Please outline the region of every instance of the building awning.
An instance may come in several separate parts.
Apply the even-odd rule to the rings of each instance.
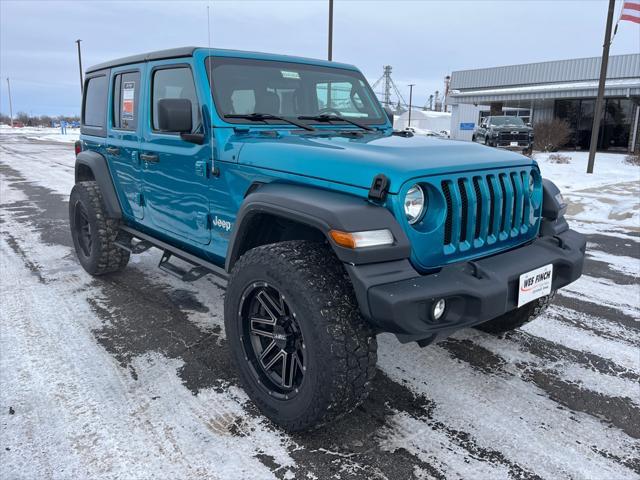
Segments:
[[[595,80],[558,83],[549,83],[532,85],[466,90],[452,90],[447,97],[447,104],[467,104],[471,103],[475,104],[515,100],[528,100],[596,97],[599,82]],[[605,85],[605,97],[619,97],[640,96],[640,78],[608,79]]]

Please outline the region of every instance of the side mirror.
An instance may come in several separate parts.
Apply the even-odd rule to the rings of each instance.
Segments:
[[[388,107],[384,107],[384,110],[392,126],[393,126],[394,122],[394,112]]]
[[[159,100],[157,105],[158,111],[158,122],[159,130],[165,132],[186,133],[190,133],[192,129],[192,108],[191,101],[187,99],[168,98]]]
[[[529,121],[528,123],[527,121],[526,126],[531,127],[532,127],[532,125]]]

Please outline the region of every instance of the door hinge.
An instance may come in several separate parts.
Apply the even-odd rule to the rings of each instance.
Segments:
[[[195,171],[196,175],[203,177],[207,177],[208,170],[206,161],[196,161],[195,164]]]
[[[210,214],[208,213],[204,213],[200,212],[196,214],[196,222],[198,227],[203,229],[210,230],[212,229],[212,219]]]

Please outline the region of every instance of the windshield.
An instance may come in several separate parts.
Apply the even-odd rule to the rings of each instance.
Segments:
[[[524,123],[521,117],[513,116],[503,116],[501,117],[491,117],[490,122],[491,125],[500,126],[524,126]]]
[[[257,113],[296,119],[301,116],[336,115],[350,119],[362,124],[384,124],[386,119],[371,89],[360,72],[353,70],[295,63],[224,57],[208,57],[207,62],[207,70],[210,74],[210,82],[216,108],[220,116],[230,123],[247,123],[253,120],[246,118],[225,118],[226,114],[236,116]],[[308,123],[319,123],[307,119]]]

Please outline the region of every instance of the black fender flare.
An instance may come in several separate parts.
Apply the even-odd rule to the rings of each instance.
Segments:
[[[253,216],[266,213],[288,219],[315,228],[324,234],[336,255],[343,262],[355,265],[390,261],[408,258],[410,254],[410,243],[405,233],[390,211],[383,207],[374,204],[362,197],[306,186],[275,183],[260,186],[247,195],[238,212],[228,247],[225,269],[231,271],[242,250],[242,246],[250,232],[251,220]],[[333,229],[349,232],[388,229],[392,232],[395,241],[391,246],[371,247],[359,250],[342,247],[336,244],[328,233]]]
[[[99,153],[92,151],[82,151],[77,155],[75,165],[75,182],[82,181],[79,174],[83,166],[89,168],[100,189],[106,213],[111,218],[122,218],[122,212],[105,157]]]

